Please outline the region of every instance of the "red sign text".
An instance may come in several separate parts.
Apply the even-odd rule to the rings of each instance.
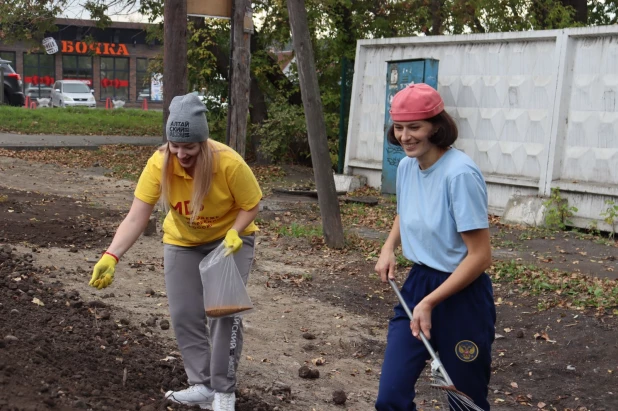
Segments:
[[[86,54],[90,52],[99,55],[129,56],[128,50],[125,44],[105,43],[95,43],[89,44],[83,41],[73,42],[75,41],[61,40],[62,46],[61,53],[69,53]]]

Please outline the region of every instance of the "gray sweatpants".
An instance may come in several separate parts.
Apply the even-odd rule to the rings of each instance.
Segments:
[[[214,242],[194,247],[183,247],[164,244],[164,268],[167,293],[172,324],[183,359],[186,373],[190,384],[205,384],[218,392],[229,393],[236,391],[236,372],[243,344],[242,316],[226,317],[218,319],[206,319],[203,296],[203,289],[199,268],[200,261],[219,245],[222,239]],[[242,236],[243,247],[233,256],[243,280],[246,285],[254,256],[254,236]]]

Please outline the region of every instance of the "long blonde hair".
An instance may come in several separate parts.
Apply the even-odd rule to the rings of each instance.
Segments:
[[[190,224],[193,224],[197,218],[201,210],[203,201],[210,189],[213,179],[214,174],[218,166],[218,151],[213,148],[208,139],[200,143],[200,151],[196,159],[195,167],[193,175],[193,185],[191,201],[190,218]],[[170,204],[170,196],[172,183],[174,176],[173,154],[169,151],[169,141],[158,148],[163,153],[164,157],[162,169],[161,188],[160,202],[166,213],[174,206]]]

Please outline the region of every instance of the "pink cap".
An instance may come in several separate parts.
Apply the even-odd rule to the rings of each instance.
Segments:
[[[421,83],[411,84],[404,89],[398,92],[393,98],[389,112],[393,121],[403,122],[410,121],[426,120],[435,116],[444,110],[444,103],[441,97],[437,91],[429,85]]]

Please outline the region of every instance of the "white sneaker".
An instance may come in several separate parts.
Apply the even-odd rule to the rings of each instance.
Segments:
[[[165,399],[175,403],[189,405],[199,405],[201,409],[212,409],[211,405],[215,396],[215,391],[203,384],[195,384],[184,390],[176,391],[168,391],[165,395]]]
[[[214,411],[235,411],[235,393],[224,393],[216,392],[214,397],[213,408]]]

